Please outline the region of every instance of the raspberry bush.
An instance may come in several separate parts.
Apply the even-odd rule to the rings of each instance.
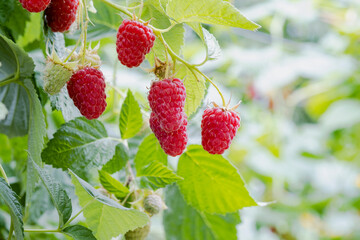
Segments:
[[[19,147],[26,159],[21,166],[14,164],[1,164],[0,197],[7,206],[10,222],[5,228],[9,239],[41,238],[40,233],[53,234],[62,239],[66,236],[76,239],[93,239],[108,240],[121,236],[127,239],[145,239],[151,230],[151,220],[154,215],[164,212],[164,216],[173,216],[172,221],[164,222],[165,228],[176,227],[170,231],[185,232],[177,221],[198,221],[181,217],[184,212],[173,203],[172,199],[186,202],[187,211],[209,219],[198,223],[198,239],[208,239],[202,229],[212,232],[211,239],[218,239],[225,234],[227,240],[236,237],[235,224],[229,218],[238,218],[238,210],[244,207],[255,206],[255,202],[249,194],[236,168],[221,155],[228,149],[240,126],[240,117],[236,107],[228,105],[216,82],[202,71],[202,65],[216,58],[220,48],[216,38],[201,24],[220,25],[256,30],[259,26],[246,18],[229,2],[220,0],[201,1],[129,1],[91,0],[19,0],[10,0],[13,8],[24,7],[21,11],[23,16],[16,20],[29,29],[17,30],[9,21],[5,31],[0,31],[0,54],[5,60],[0,60],[0,110],[6,109],[6,113],[0,115],[0,131],[10,138],[26,136],[27,146]],[[201,40],[205,48],[205,60],[197,64],[185,58],[185,29]],[[55,207],[59,215],[58,224],[50,228],[43,226],[39,220],[51,207]],[[119,76],[118,69],[124,72],[143,72],[143,80],[139,83],[129,75]],[[148,91],[142,94],[135,89],[123,89],[122,83],[141,85]],[[19,178],[16,187],[8,176],[22,171],[26,173],[26,178]],[[208,95],[216,107],[206,109],[210,103],[203,99],[210,88],[218,93]],[[233,231],[227,232],[215,228],[216,224],[224,224]],[[10,18],[1,10],[0,20]],[[201,124],[195,117],[200,114],[203,118]],[[50,219],[50,226],[57,220]],[[189,132],[195,126],[198,130]]]

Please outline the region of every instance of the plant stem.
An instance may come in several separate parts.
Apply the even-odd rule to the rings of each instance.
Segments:
[[[11,220],[11,225],[10,226],[8,240],[11,240],[12,238],[14,227],[13,223]]]
[[[165,48],[172,57],[175,58],[184,64],[194,75],[196,78],[196,75],[194,71],[198,72],[201,75],[215,87],[221,97],[223,105],[224,106],[226,106],[226,103],[224,98],[223,95],[220,90],[212,80],[203,73],[195,66],[189,63],[185,60],[178,56],[168,45],[164,39],[161,33],[156,33],[158,37],[161,41],[163,44]]]

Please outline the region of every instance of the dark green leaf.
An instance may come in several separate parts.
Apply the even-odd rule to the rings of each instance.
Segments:
[[[77,240],[96,240],[91,230],[83,226],[79,225],[75,225],[67,227],[66,228],[61,231],[74,239]]]
[[[114,156],[115,146],[119,143],[118,141],[108,137],[105,127],[99,120],[87,120],[84,116],[73,120],[62,125],[54,135],[54,138],[50,140],[47,146],[42,153],[42,158],[45,163],[50,164],[55,167],[65,169],[69,168],[76,172],[85,175],[88,168],[95,166],[101,166]]]

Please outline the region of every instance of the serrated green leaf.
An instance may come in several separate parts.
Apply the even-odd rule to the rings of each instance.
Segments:
[[[0,54],[1,58],[0,73],[0,82],[2,82],[15,76],[18,70],[19,66],[18,62],[17,57],[15,53],[5,37],[0,35]]]
[[[129,189],[122,184],[122,183],[115,179],[108,173],[104,171],[99,171],[99,178],[100,182],[105,189],[109,192],[113,194],[118,198],[121,198],[126,197],[129,192]]]
[[[115,152],[115,146],[119,143],[118,141],[108,137],[105,127],[99,120],[88,120],[83,117],[79,117],[62,125],[54,135],[54,138],[49,141],[46,148],[42,151],[42,158],[45,163],[50,164],[55,167],[65,169],[69,168],[75,172],[85,175],[87,170],[88,169],[94,166],[100,166],[102,165],[112,158]]]
[[[249,30],[255,30],[259,28],[259,25],[249,20],[241,14],[239,10],[235,8],[232,4],[221,0],[197,0],[191,1],[173,0],[169,0],[166,10],[167,14],[178,22],[197,22],[209,24],[224,25],[232,27],[237,27]]]
[[[36,183],[38,179],[36,174],[33,168],[32,158],[36,164],[41,164],[41,152],[43,148],[44,144],[44,139],[46,135],[46,128],[44,116],[41,104],[35,89],[32,83],[29,79],[25,79],[23,87],[24,86],[27,92],[29,100],[30,106],[29,126],[28,141],[28,151],[29,155],[27,163],[27,172],[26,170],[27,177],[26,188],[27,192],[26,197],[26,209],[25,207],[26,219],[27,217],[28,210],[30,203],[32,194]]]
[[[150,182],[154,189],[155,188],[162,188],[168,185],[183,179],[183,178],[177,175],[171,170],[161,162],[153,161],[139,171],[137,171],[137,176],[142,177],[146,177]]]
[[[67,227],[66,228],[62,230],[62,232],[76,240],[96,240],[91,230],[83,226],[79,225],[75,225]]]
[[[0,198],[2,199],[9,209],[12,221],[14,225],[15,234],[17,240],[22,240],[24,239],[22,215],[22,210],[16,194],[2,177],[0,177]]]
[[[130,90],[128,90],[127,95],[121,108],[119,123],[120,121],[120,129],[121,135],[123,139],[127,139],[132,137],[136,135],[141,128],[143,124],[142,116],[140,107],[138,103]]]
[[[176,67],[177,75],[178,78],[183,79],[186,90],[185,112],[187,116],[191,116],[197,109],[201,104],[205,94],[206,87],[204,78],[199,74],[195,72],[195,74],[184,65],[179,63]]]
[[[103,167],[102,170],[103,170],[111,174],[112,174],[122,169],[126,164],[129,159],[129,153],[128,148],[123,144],[121,143],[116,146],[115,153],[112,159],[107,162]]]
[[[240,218],[238,213],[234,213],[223,215],[213,215],[199,212],[195,209],[187,204],[176,185],[172,185],[167,187],[165,191],[165,202],[168,209],[164,211],[163,218],[164,228],[165,226],[166,239],[187,240],[196,240],[200,239],[205,240],[237,240],[236,224],[240,223]]]
[[[167,164],[167,156],[163,150],[162,149],[159,143],[154,134],[151,134],[144,138],[144,139],[140,145],[134,161],[136,170],[137,172],[141,172],[143,168],[147,166],[152,162],[156,161],[161,163],[165,165]]]
[[[46,173],[46,171],[42,169],[33,161],[32,162],[32,163],[36,171],[47,190],[54,205],[58,212],[59,218],[59,226],[61,227],[68,221],[71,216],[72,212],[72,207],[71,200],[68,196],[66,192],[62,187],[60,183],[53,179],[50,175]]]
[[[202,212],[223,214],[233,212],[245,207],[256,206],[256,202],[252,199],[244,185],[244,183],[236,168],[220,155],[212,155],[207,152],[199,145],[191,145],[185,153],[180,158],[178,165],[178,175],[184,178],[184,180],[179,182],[178,183],[181,192],[188,203],[195,208]]]
[[[75,186],[75,192],[79,199],[79,203],[84,208],[83,213],[86,219],[86,223],[93,232],[96,238],[103,240],[109,240],[127,232],[127,231],[136,229],[145,225],[149,222],[148,216],[144,213],[134,209],[125,208],[120,204],[96,191],[93,187],[70,171],[72,181]]]

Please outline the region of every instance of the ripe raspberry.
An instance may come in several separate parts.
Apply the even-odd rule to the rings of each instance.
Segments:
[[[75,105],[80,111],[83,116],[90,120],[98,118],[104,111],[107,105],[106,101],[105,86],[104,76],[103,76],[102,72],[94,68],[87,67],[80,70],[73,74],[70,80],[67,84],[67,88],[70,96],[72,98]]]
[[[148,224],[143,227],[137,228],[135,230],[129,231],[125,234],[125,239],[128,240],[142,240],[146,239],[146,238],[150,231],[150,224]]]
[[[45,15],[47,22],[48,26],[50,27],[53,32],[63,32],[68,30],[72,24],[76,19],[76,14],[79,4],[79,0],[52,0],[49,6],[45,11]]]
[[[149,92],[148,99],[150,106],[153,111],[157,116],[161,128],[165,131],[170,132],[175,131],[179,129],[186,116],[183,112],[185,103],[186,96],[186,92],[185,87],[181,80],[177,79],[165,79],[165,80],[153,82]]]
[[[139,22],[125,19],[120,26],[117,34],[116,49],[118,54],[118,58],[120,62],[130,68],[139,66],[143,61],[147,53],[149,53],[154,44],[155,36],[153,33],[152,29]]]
[[[143,204],[145,211],[151,214],[151,215],[158,214],[163,208],[164,204],[160,196],[159,196],[155,194],[151,194],[144,198]]]
[[[205,110],[203,115],[201,124],[202,132],[202,144],[203,148],[211,154],[222,154],[225,150],[229,148],[231,142],[240,126],[240,118],[238,114],[232,110],[228,110],[218,107],[213,107]]]
[[[167,132],[162,129],[159,122],[158,118],[155,113],[156,112],[152,112],[150,118],[150,127],[159,141],[160,144],[165,153],[171,156],[174,156],[181,155],[185,149],[188,139],[186,128],[187,124],[187,119],[185,114],[183,113],[185,116],[183,119],[183,121],[178,130],[171,132]]]
[[[46,9],[50,2],[50,0],[19,0],[22,5],[22,7],[30,12],[40,12]]]

